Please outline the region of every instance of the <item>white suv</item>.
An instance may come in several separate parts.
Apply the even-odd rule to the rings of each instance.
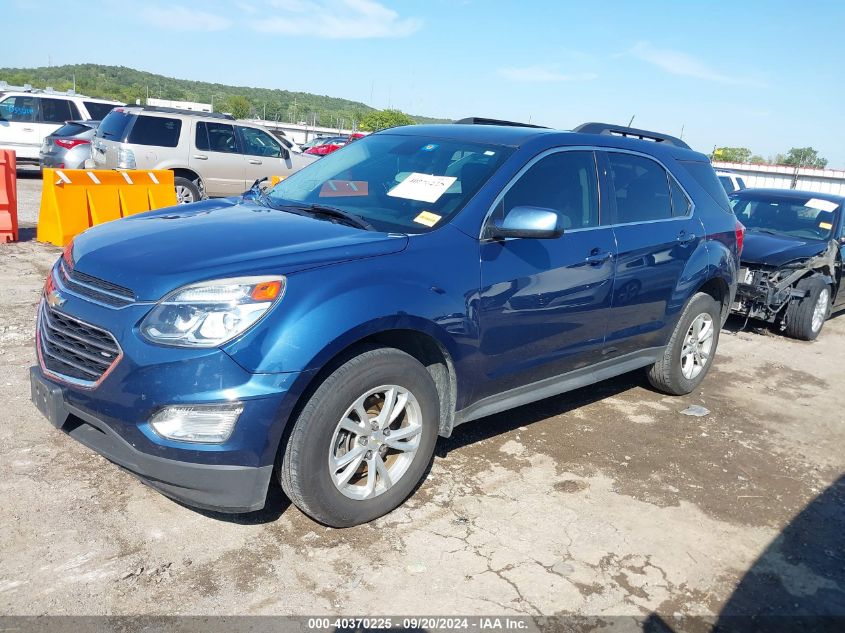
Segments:
[[[91,98],[71,93],[32,91],[8,91],[0,94],[0,150],[15,150],[18,164],[38,164],[40,148],[44,139],[70,120],[101,120],[114,107],[122,104],[118,102]]]
[[[274,176],[285,177],[317,159],[303,153],[294,144],[282,143],[266,129],[253,123],[237,121],[225,115],[157,107],[126,106],[114,109],[99,125],[93,141],[93,165],[99,169],[167,169],[173,171],[178,202],[183,203],[194,202],[204,197],[221,197],[241,194],[257,179]]]

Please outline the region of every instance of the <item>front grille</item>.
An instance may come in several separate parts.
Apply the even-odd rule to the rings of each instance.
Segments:
[[[132,290],[92,276],[69,267],[62,257],[59,266],[60,281],[68,290],[78,295],[89,298],[112,307],[122,307],[132,304],[136,299],[136,295]]]
[[[120,357],[121,350],[117,342],[109,332],[71,317],[52,309],[42,300],[39,317],[38,330],[39,352],[44,369],[63,378],[69,378],[87,385],[94,385]]]

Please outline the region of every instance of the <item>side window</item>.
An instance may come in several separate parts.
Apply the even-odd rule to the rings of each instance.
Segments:
[[[667,173],[657,162],[638,155],[609,152],[608,155],[616,204],[618,223],[629,223],[667,219],[672,217],[672,208]]]
[[[41,110],[40,121],[46,123],[53,123],[62,124],[67,121],[79,118],[76,108],[71,108],[72,103],[68,100],[51,98],[39,97]]]
[[[149,116],[138,116],[135,121],[127,139],[128,143],[165,147],[177,147],[182,123],[179,119]]]
[[[83,101],[84,104],[92,120],[102,120],[114,107],[118,107],[114,104],[103,103],[88,101]]]
[[[675,179],[670,176],[670,185],[673,216],[678,217],[686,216],[690,211],[691,206],[690,202]]]
[[[276,157],[280,156],[281,152],[281,147],[277,141],[272,138],[269,134],[257,129],[238,126],[241,134],[245,154],[257,156]]]
[[[0,102],[0,117],[9,122],[34,122],[35,118],[36,102],[34,97],[28,96],[10,96]]]
[[[196,132],[196,146],[198,150],[225,153],[238,153],[238,151],[235,135],[234,126],[215,122],[198,122]]]
[[[594,227],[599,225],[596,166],[594,154],[588,151],[564,151],[551,154],[541,159],[529,168],[506,192],[496,211],[497,217],[503,218],[510,210],[517,206],[533,206],[554,209],[563,216],[563,230]]]

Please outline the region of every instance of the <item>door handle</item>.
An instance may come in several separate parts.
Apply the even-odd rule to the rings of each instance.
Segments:
[[[696,235],[692,233],[688,233],[685,231],[681,231],[676,240],[681,244],[688,244],[696,239]]]
[[[258,165],[262,164],[262,161],[254,159],[250,159],[248,162],[250,163],[248,164]]]
[[[201,160],[208,160],[208,157],[209,156],[196,154],[192,156],[194,159]]]
[[[613,258],[613,253],[609,251],[602,252],[598,252],[598,249],[593,249],[590,255],[585,258],[585,262],[589,264],[594,266],[598,266],[609,260]]]
[[[33,132],[34,130],[34,128],[33,128],[25,127],[27,128],[23,128],[22,131],[27,132]]]

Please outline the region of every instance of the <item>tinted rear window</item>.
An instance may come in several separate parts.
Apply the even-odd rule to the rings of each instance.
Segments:
[[[731,207],[726,193],[724,188],[717,177],[710,163],[697,161],[678,161],[696,181],[711,197],[720,206],[727,212],[731,212]]]
[[[40,97],[39,99],[41,107],[41,116],[40,120],[46,123],[63,123],[69,120],[79,118],[79,112],[75,105],[71,101],[64,99],[60,99]]]
[[[132,118],[132,115],[122,111],[112,111],[105,117],[98,128],[96,135],[98,137],[113,140],[122,141],[124,137],[126,129]]]
[[[147,116],[138,116],[130,132],[127,142],[135,144],[165,147],[177,147],[181,128],[181,121],[177,119]]]
[[[83,101],[84,104],[91,118],[95,120],[101,120],[116,106],[112,104],[101,103],[89,101]]]
[[[54,132],[53,135],[57,137],[70,137],[91,130],[91,127],[78,123],[67,123]]]

